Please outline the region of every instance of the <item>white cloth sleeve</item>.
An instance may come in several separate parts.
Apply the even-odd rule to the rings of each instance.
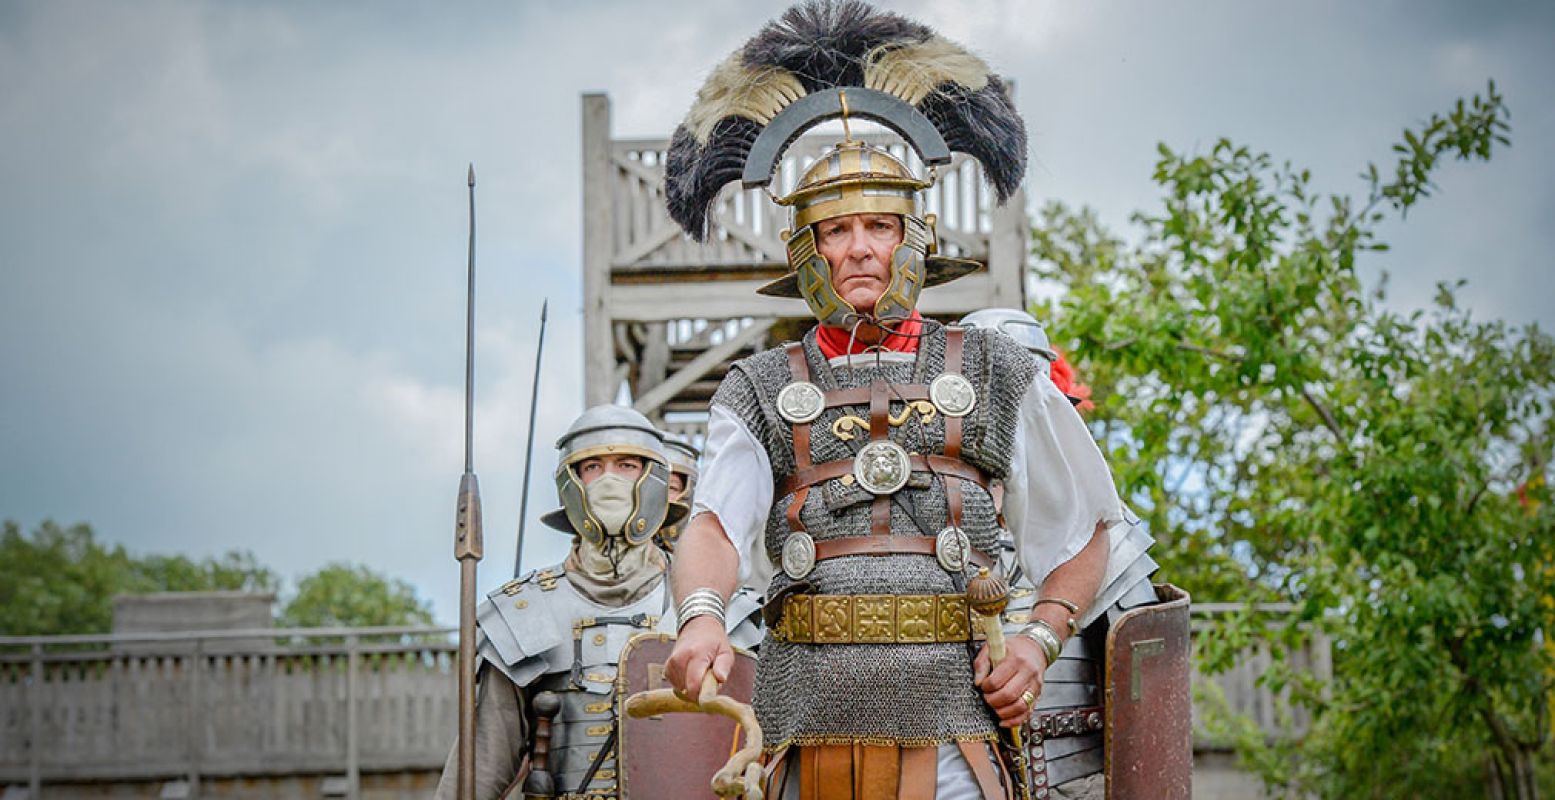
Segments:
[[[1021,401],[1010,472],[1005,484],[1004,513],[1015,540],[1017,557],[1033,585],[1039,588],[1052,571],[1078,554],[1090,540],[1099,522],[1110,525],[1123,517],[1122,506],[1109,469],[1088,428],[1070,402],[1044,374],[1037,374]]]
[[[773,499],[774,488],[770,463],[765,449],[739,419],[719,405],[711,405],[707,435],[703,450],[703,460],[693,502],[692,517],[705,512],[714,514],[739,555],[739,586],[751,586],[764,593],[775,570],[762,541]]]

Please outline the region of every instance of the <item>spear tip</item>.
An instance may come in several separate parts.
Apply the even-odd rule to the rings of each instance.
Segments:
[[[476,181],[473,166],[473,162],[469,163],[468,176],[468,186],[472,188],[476,185]]]
[[[544,298],[542,306],[541,322],[543,323],[546,321],[548,312],[548,298]]]

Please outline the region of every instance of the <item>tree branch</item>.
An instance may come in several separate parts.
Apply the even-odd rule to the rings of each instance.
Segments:
[[[1331,412],[1314,396],[1304,387],[1301,391],[1301,395],[1319,416],[1325,425],[1336,438],[1340,445],[1347,448],[1348,441]]]
[[[1472,497],[1466,507],[1464,512],[1465,516],[1472,515],[1474,509],[1479,501],[1490,487],[1491,483],[1487,480],[1476,492]]]
[[[1178,349],[1204,355],[1228,362],[1235,363],[1241,363],[1245,360],[1242,356],[1226,353],[1222,351],[1190,344],[1180,340],[1177,344]]]

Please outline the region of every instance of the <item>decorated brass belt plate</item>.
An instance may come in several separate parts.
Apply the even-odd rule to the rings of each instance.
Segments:
[[[788,384],[781,389],[777,398],[777,407],[779,415],[789,423],[798,424],[810,422],[817,418],[825,408],[824,392],[814,384],[804,381],[795,381]]]
[[[971,542],[966,533],[958,527],[950,526],[940,531],[936,538],[935,547],[935,555],[941,566],[949,572],[958,573],[965,571],[970,557]]]
[[[781,555],[782,569],[791,578],[797,580],[804,578],[813,570],[815,563],[815,545],[811,535],[802,531],[797,531],[789,534],[785,540]]]
[[[977,397],[975,389],[965,377],[954,373],[947,373],[939,376],[932,381],[929,388],[930,400],[939,411],[949,417],[962,417],[970,413],[976,405]]]
[[[854,461],[853,474],[859,485],[867,491],[875,495],[887,495],[897,492],[907,483],[911,472],[911,463],[907,451],[895,442],[888,440],[877,440],[869,443],[860,450]]]

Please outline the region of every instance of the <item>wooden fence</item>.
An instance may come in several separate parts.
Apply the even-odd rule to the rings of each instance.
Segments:
[[[436,770],[443,764],[456,726],[455,679],[456,645],[445,627],[240,631],[60,637],[0,637],[0,718],[0,784],[28,784],[35,799],[43,783],[70,780],[185,780],[194,796],[202,777],[344,774],[347,796],[356,797],[360,771]],[[235,652],[219,643],[259,637],[266,643],[248,652]],[[161,643],[167,652],[152,652],[147,646]]]
[[[442,767],[456,726],[454,629],[420,627],[235,631],[50,637],[0,637],[0,785],[27,785],[36,799],[45,783],[183,781],[196,797],[202,778],[275,778],[308,774],[342,776],[340,794],[357,798],[363,772],[430,772]],[[1193,677],[1270,735],[1279,735],[1281,713],[1290,712],[1298,733],[1307,723],[1300,713],[1290,711],[1287,698],[1257,685],[1257,679],[1268,667],[1268,649],[1255,646],[1235,669],[1222,675]],[[1328,641],[1318,638],[1296,660],[1323,680],[1331,676]],[[1196,630],[1235,607],[1206,605],[1194,608]],[[1225,745],[1205,735],[1195,706],[1195,747],[1213,749]],[[247,650],[234,649],[236,640],[246,640]]]

